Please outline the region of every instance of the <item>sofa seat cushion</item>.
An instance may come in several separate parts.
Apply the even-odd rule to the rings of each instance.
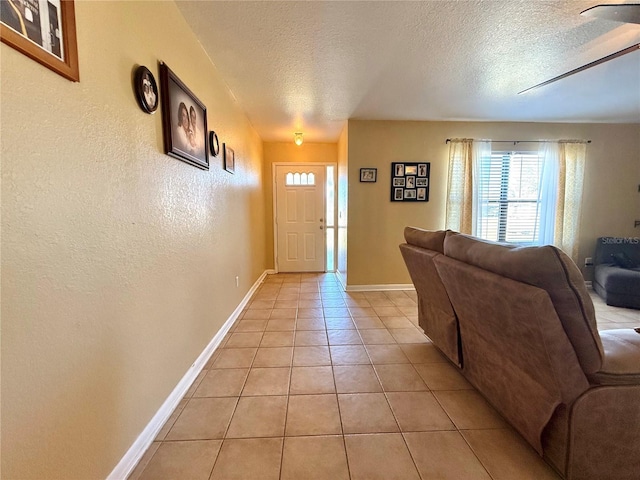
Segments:
[[[524,247],[494,243],[463,234],[450,234],[448,231],[444,243],[445,255],[517,281],[541,288],[547,292],[551,300],[566,333],[575,350],[583,370],[588,374],[600,371],[604,351],[597,330],[595,312],[591,299],[584,283],[584,278],[575,264],[566,254],[554,246]]]
[[[633,329],[617,329],[615,330],[605,330],[600,332],[601,339],[605,354],[603,364],[601,370],[589,376],[589,379],[592,383],[604,385],[627,384],[640,384],[640,333]]]
[[[602,264],[596,266],[594,274],[596,281],[608,292],[636,296],[640,297],[640,269],[627,269],[608,264]]]

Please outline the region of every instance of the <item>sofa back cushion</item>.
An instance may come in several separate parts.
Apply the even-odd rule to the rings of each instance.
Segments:
[[[541,288],[548,293],[565,332],[573,346],[583,370],[588,374],[598,371],[601,367],[604,354],[602,345],[597,329],[594,307],[581,274],[574,262],[563,252],[554,246],[524,247],[493,243],[462,234],[447,232],[444,244],[445,255],[517,281]]]
[[[404,235],[405,239],[408,244],[442,253],[444,250],[444,241],[447,231],[429,231],[410,226],[404,228]]]
[[[633,238],[607,237],[601,237],[597,239],[594,261],[594,265],[605,264],[616,264],[616,257],[628,259],[630,263],[626,268],[632,268],[640,265],[640,241],[637,237]]]

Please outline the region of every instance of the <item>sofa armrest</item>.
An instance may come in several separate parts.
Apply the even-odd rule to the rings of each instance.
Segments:
[[[633,384],[640,385],[640,333],[633,329],[601,330],[600,335],[605,353],[603,364],[601,370],[588,376],[591,384],[608,385]]]

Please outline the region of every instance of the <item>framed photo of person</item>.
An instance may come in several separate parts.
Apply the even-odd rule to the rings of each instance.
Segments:
[[[79,81],[79,72],[77,46],[74,1],[70,0],[0,0],[0,37],[1,41],[67,79],[75,82]]]
[[[390,198],[392,202],[427,202],[429,199],[429,185],[430,163],[406,162],[393,162],[391,165],[391,193]]]
[[[209,170],[209,161],[207,143],[208,132],[207,127],[207,111],[205,106],[175,74],[166,64],[160,63],[160,75],[162,102],[162,108],[163,130],[165,153],[204,170]]]
[[[376,182],[377,180],[377,168],[361,168],[360,171],[360,182]]]
[[[235,173],[235,160],[234,151],[227,144],[223,144],[224,160],[224,168],[227,172],[231,173]]]
[[[134,89],[136,94],[136,98],[141,109],[145,112],[151,114],[155,112],[158,106],[159,101],[158,94],[158,89],[156,81],[152,73],[147,67],[139,66],[136,70],[134,81]]]

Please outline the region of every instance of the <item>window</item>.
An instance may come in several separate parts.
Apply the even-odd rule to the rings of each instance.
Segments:
[[[285,178],[285,182],[287,186],[302,186],[315,185],[315,177],[314,173],[310,173],[288,172]]]
[[[537,152],[492,152],[490,156],[482,157],[477,165],[479,181],[477,185],[477,210],[475,226],[475,235],[488,240],[513,243],[534,244],[539,243],[540,227],[540,189],[543,159]]]

